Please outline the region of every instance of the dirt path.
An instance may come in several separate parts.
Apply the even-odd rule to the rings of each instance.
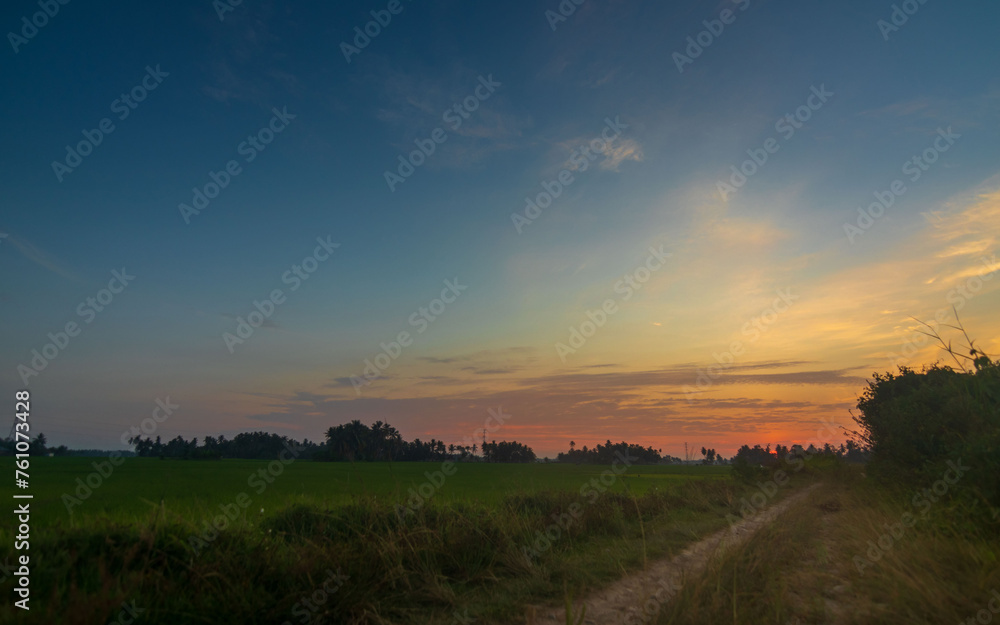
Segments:
[[[646,606],[654,615],[656,607],[668,601],[680,588],[685,577],[700,573],[716,553],[742,543],[749,539],[757,530],[771,522],[789,507],[800,501],[820,485],[814,484],[767,508],[752,518],[720,531],[688,547],[677,556],[652,563],[643,571],[622,579],[585,599],[586,617],[584,621],[587,625],[639,625],[645,622],[643,616]],[[535,614],[528,617],[528,625],[565,625],[565,607],[549,606],[537,609]],[[579,601],[573,610],[579,612]]]

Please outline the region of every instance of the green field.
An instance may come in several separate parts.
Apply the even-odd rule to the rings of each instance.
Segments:
[[[239,460],[199,461],[128,458],[69,514],[62,497],[71,495],[102,458],[39,458],[31,467],[31,610],[27,616],[8,601],[0,609],[0,623],[114,624],[126,605],[143,611],[134,623],[226,623],[291,625],[352,624],[509,625],[531,623],[541,607],[587,596],[728,526],[776,470],[760,468],[746,482],[733,478],[728,467],[635,466],[615,477],[605,465],[461,463],[418,509],[406,512],[411,490],[430,489],[428,475],[442,470],[441,463],[334,463],[299,461],[283,467],[270,483],[251,480],[268,462]],[[786,468],[792,481],[771,489],[761,510],[816,481],[821,486],[739,548],[713,558],[706,569],[690,574],[677,598],[663,607],[649,625],[716,622],[773,623],[963,622],[987,604],[1000,581],[996,533],[968,523],[961,501],[943,501],[912,529],[896,528],[903,513],[913,510],[911,490],[865,479],[866,468],[814,457],[802,471]],[[14,522],[0,526],[0,591],[13,598]],[[897,532],[898,545],[875,561],[870,541],[884,541],[886,532]],[[861,573],[858,557],[874,558]]]
[[[64,495],[77,498],[78,479],[97,484],[93,464],[107,458],[34,458],[31,469],[32,622],[108,623],[130,600],[145,611],[139,623],[458,623],[460,614],[484,624],[521,622],[528,606],[560,600],[567,593],[595,588],[725,526],[745,488],[728,477],[729,467],[634,466],[617,475],[606,465],[456,463],[450,476],[443,476],[441,463],[332,463],[297,461],[286,466],[246,460],[192,461],[128,458],[68,512]],[[0,529],[0,562],[12,562],[15,525],[7,522]],[[302,600],[334,575],[338,581],[320,604],[304,612]],[[11,622],[25,613],[6,604],[0,611],[0,621]],[[412,490],[432,496],[406,513]],[[7,576],[0,585],[0,592],[12,594],[14,578]]]
[[[35,527],[72,523],[143,518],[162,508],[179,522],[218,512],[218,506],[231,503],[239,493],[246,493],[253,504],[246,509],[258,517],[263,507],[265,516],[296,504],[333,508],[362,498],[406,506],[413,490],[429,481],[425,474],[440,472],[442,463],[329,463],[297,461],[268,473],[268,460],[183,461],[128,457],[78,505],[70,501],[71,515],[62,495],[77,498],[78,479],[86,483],[88,474],[98,473],[92,464],[106,462],[108,458],[33,458],[30,472]],[[548,491],[578,491],[609,468],[599,465],[454,463],[454,472],[430,498],[439,504],[462,501],[495,504],[512,495]],[[651,489],[668,488],[679,480],[721,478],[729,474],[728,466],[635,466],[608,488],[614,493],[628,488],[638,496]],[[7,498],[14,493],[7,482],[0,492]],[[258,474],[263,469],[270,482]]]

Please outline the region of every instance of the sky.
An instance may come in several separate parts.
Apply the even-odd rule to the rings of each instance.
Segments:
[[[33,430],[73,448],[123,449],[122,434],[135,427],[165,440],[261,430],[318,441],[330,426],[356,419],[393,423],[405,437],[459,442],[466,437],[522,441],[542,456],[611,439],[647,444],[675,456],[706,445],[730,456],[742,444],[840,442],[871,374],[943,361],[947,354],[918,331],[922,320],[959,344],[953,308],[979,348],[1000,355],[1000,74],[999,6],[993,2],[845,2],[556,0],[473,4],[449,0],[313,2],[42,3],[17,0],[0,9],[7,47],[1,51],[0,252],[0,393],[13,409],[15,390],[31,390]],[[508,415],[497,430],[489,411]]]

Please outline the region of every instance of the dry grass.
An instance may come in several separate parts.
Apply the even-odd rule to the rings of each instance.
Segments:
[[[1000,569],[997,562],[1000,538],[969,524],[961,511],[942,500],[912,527],[906,528],[892,546],[872,566],[859,566],[855,556],[864,557],[869,548],[907,512],[915,512],[910,501],[913,493],[891,492],[862,478],[859,471],[838,471],[828,477],[821,488],[743,546],[717,559],[703,574],[688,580],[678,598],[661,613],[659,624],[715,623],[796,625],[810,623],[845,625],[879,623],[938,624],[963,623],[987,607],[992,588],[1000,588]]]

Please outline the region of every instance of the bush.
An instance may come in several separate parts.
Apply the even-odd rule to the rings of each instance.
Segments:
[[[975,514],[986,513],[986,519],[1000,520],[996,510],[1000,505],[1000,362],[991,360],[969,340],[969,356],[952,351],[950,344],[942,343],[955,360],[957,368],[935,364],[919,372],[902,366],[897,374],[875,374],[857,403],[862,416],[854,417],[861,429],[860,438],[871,450],[870,472],[876,476],[926,485],[940,479],[948,468],[948,462],[958,462],[970,468],[961,479],[955,491]]]

